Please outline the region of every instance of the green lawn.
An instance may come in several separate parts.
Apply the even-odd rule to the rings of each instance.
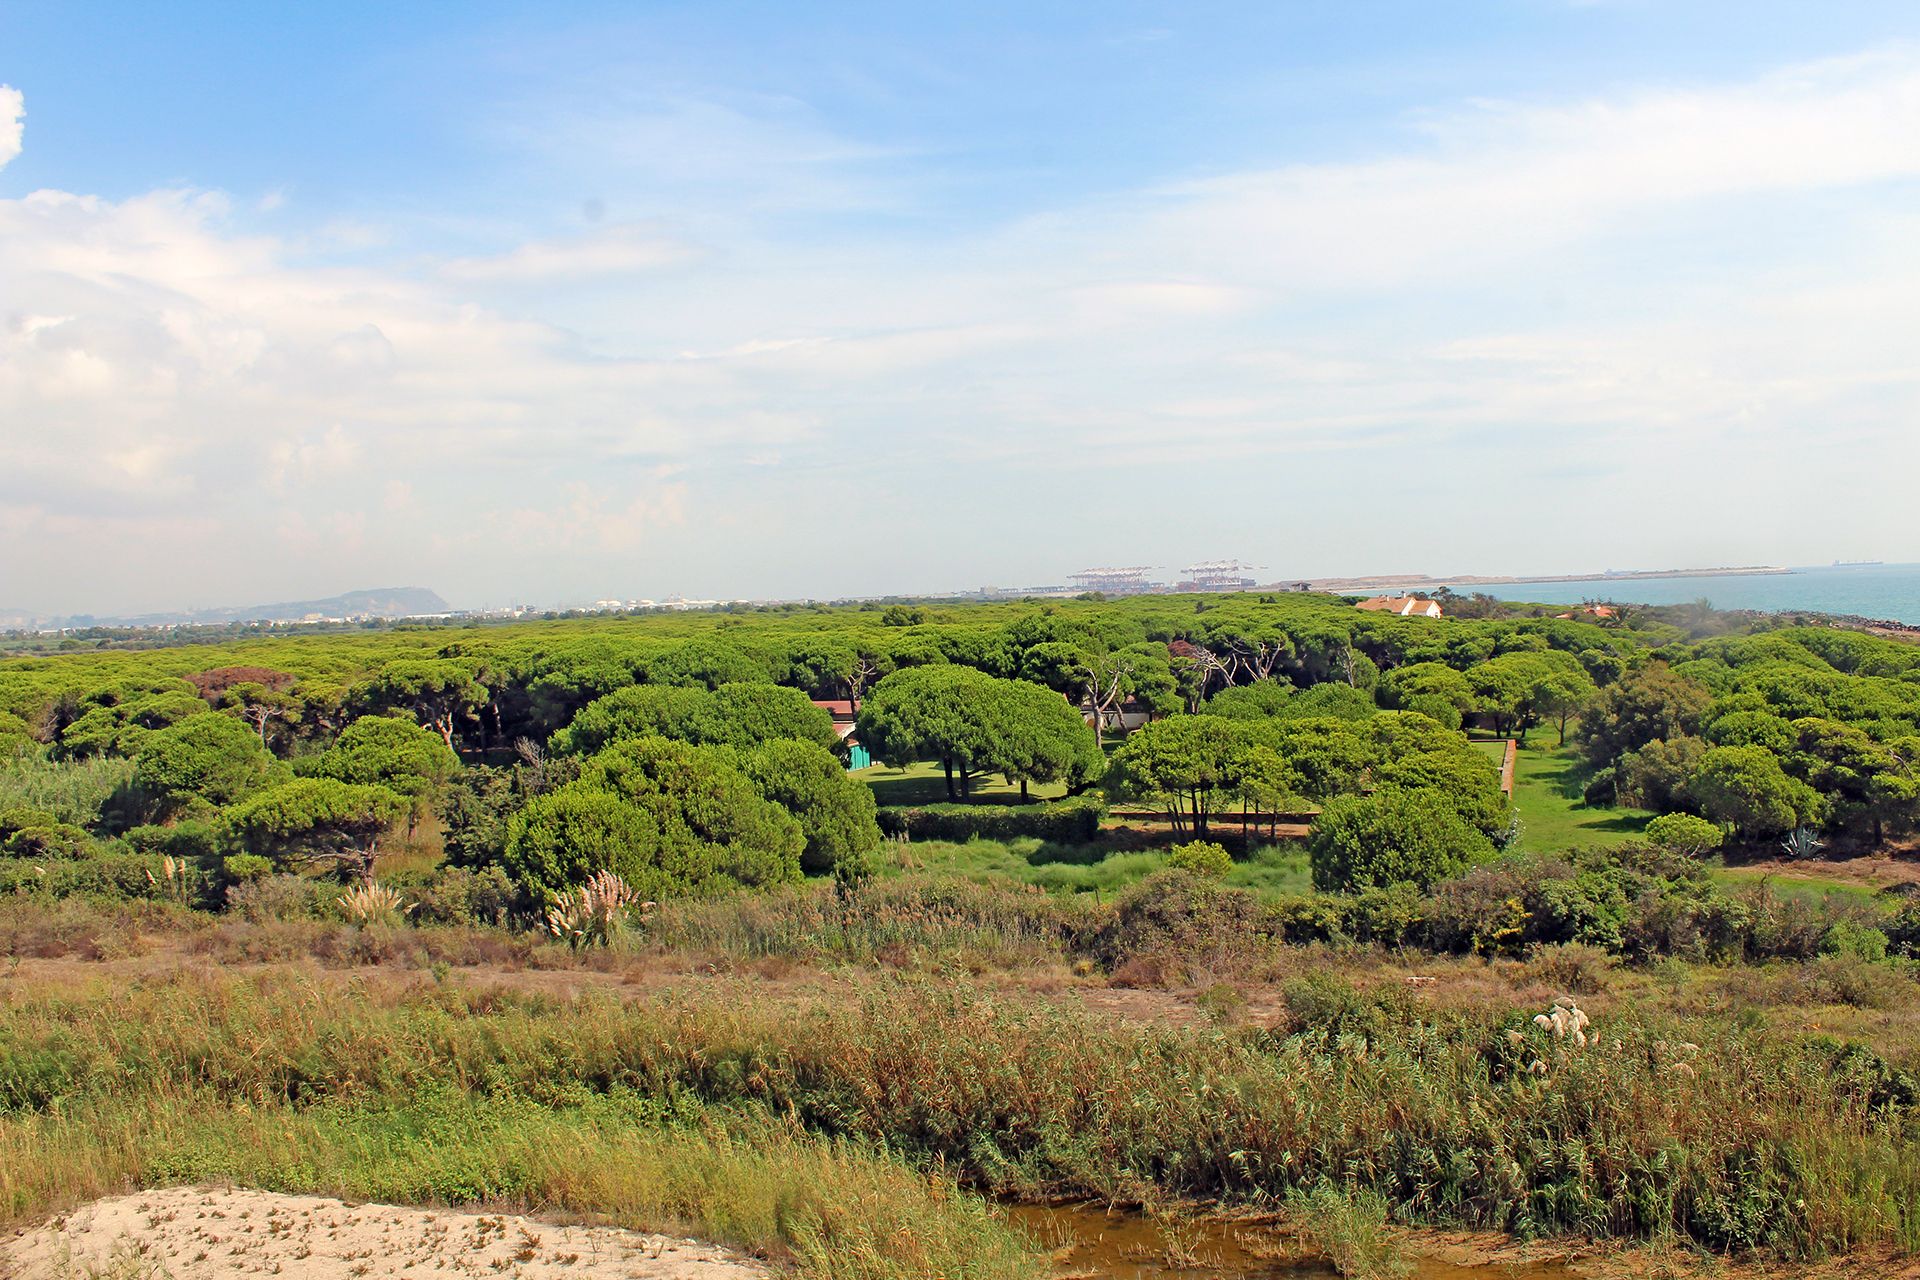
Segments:
[[[1052,892],[1114,892],[1166,866],[1165,850],[1115,850],[1102,845],[1072,846],[1050,844],[1031,837],[1011,841],[975,840],[963,844],[943,841],[916,842],[903,851],[913,868],[950,874],[981,883],[1004,881],[1034,885]],[[1304,848],[1294,841],[1284,845],[1257,847],[1250,856],[1238,861],[1223,883],[1271,896],[1312,892],[1311,874]]]
[[[883,806],[939,803],[947,800],[944,775],[938,762],[924,761],[902,768],[879,765],[856,771],[851,775],[871,786],[878,804]],[[973,800],[986,803],[1017,803],[1020,797],[1018,785],[1010,785],[997,775],[979,775],[973,779]],[[1033,799],[1059,799],[1066,795],[1065,783],[1031,785],[1028,792]]]
[[[1505,739],[1482,739],[1476,738],[1471,740],[1472,745],[1490,758],[1497,767],[1504,763]]]
[[[1823,878],[1816,871],[1805,875],[1780,874],[1758,869],[1739,867],[1720,867],[1709,873],[1722,887],[1729,889],[1754,886],[1764,882],[1771,893],[1781,899],[1807,902],[1820,907],[1835,897],[1865,902],[1879,900],[1880,891],[1869,885]]]
[[[1519,848],[1544,853],[1574,847],[1616,844],[1639,836],[1652,814],[1644,810],[1610,807],[1590,807],[1581,799],[1588,769],[1574,748],[1550,746],[1545,736],[1536,736],[1533,744],[1519,749],[1515,769],[1514,803],[1523,825]]]

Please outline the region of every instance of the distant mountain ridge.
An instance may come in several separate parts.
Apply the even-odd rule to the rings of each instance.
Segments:
[[[452,607],[435,591],[422,587],[387,587],[352,591],[319,599],[114,617],[87,615],[30,618],[25,614],[0,612],[0,626],[32,626],[44,628],[101,626],[144,627],[207,625],[260,622],[290,622],[370,618],[389,619],[450,614]]]

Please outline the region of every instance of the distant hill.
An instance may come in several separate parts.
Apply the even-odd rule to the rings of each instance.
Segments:
[[[371,618],[386,619],[439,615],[451,612],[451,606],[433,590],[420,587],[390,587],[347,592],[328,598],[115,617],[84,615],[35,619],[13,625],[33,625],[45,628],[102,626],[109,627],[148,627],[266,622],[290,622]]]

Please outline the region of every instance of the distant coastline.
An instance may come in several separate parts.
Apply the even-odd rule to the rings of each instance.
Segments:
[[[1440,577],[1418,574],[1372,576],[1307,580],[1311,589],[1338,592],[1357,590],[1388,589],[1410,590],[1495,585],[1553,584],[1580,582],[1614,582],[1657,579],[1709,577],[1745,577],[1789,574],[1792,570],[1783,566],[1722,566],[1707,568],[1614,571],[1580,574],[1509,576],[1487,575],[1459,575]]]

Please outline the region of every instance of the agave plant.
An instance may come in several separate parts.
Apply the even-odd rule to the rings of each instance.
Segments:
[[[584,884],[558,898],[547,912],[546,927],[551,935],[566,942],[574,949],[592,945],[607,945],[623,926],[627,912],[637,898],[636,892],[617,874],[605,869],[597,872]],[[639,903],[639,909],[644,912],[652,908],[654,903]]]
[[[1802,826],[1795,829],[1782,840],[1781,845],[1786,857],[1791,860],[1799,860],[1812,857],[1823,848],[1825,843],[1811,827]]]
[[[356,886],[341,895],[338,902],[344,915],[355,924],[363,926],[377,923],[396,924],[419,905],[405,902],[400,893],[393,888],[370,881]]]

